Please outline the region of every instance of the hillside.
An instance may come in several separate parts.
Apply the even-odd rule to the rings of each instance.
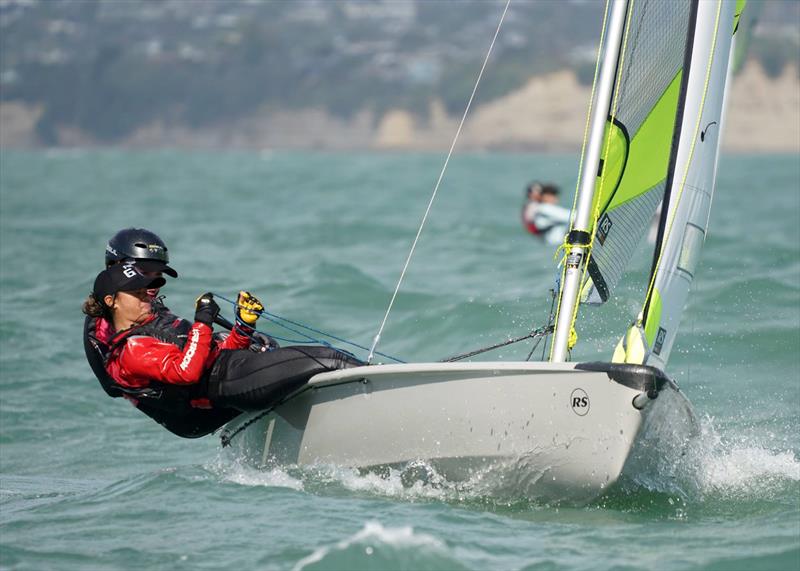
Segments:
[[[189,2],[182,0],[98,2],[35,0],[0,0],[0,146],[11,147],[86,146],[221,148],[436,149],[448,147],[505,2],[485,0],[434,1],[426,0],[299,0],[291,2]],[[460,143],[462,149],[573,149],[580,145],[604,4],[600,2],[514,0],[509,9]],[[800,64],[800,2],[781,0],[751,1],[743,14],[736,59],[748,62],[743,74],[735,78],[726,146],[741,150],[798,150],[798,75]]]
[[[459,117],[447,114],[441,102],[434,102],[425,117],[400,109],[391,109],[380,115],[368,110],[358,112],[348,119],[337,117],[320,107],[292,110],[261,108],[248,117],[220,124],[195,128],[156,121],[141,126],[116,143],[123,148],[254,149],[387,150],[417,150],[446,151],[456,131]],[[464,128],[459,144],[459,150],[573,151],[579,149],[582,140],[590,89],[580,83],[573,73],[565,70],[531,78],[523,87],[493,101],[475,107]],[[800,153],[800,85],[797,69],[787,68],[779,78],[768,78],[758,63],[750,62],[735,79],[730,94],[728,121],[724,135],[723,149],[730,152],[773,152]],[[32,148],[38,145],[34,126],[42,113],[41,106],[0,102],[0,147]],[[100,146],[103,142],[74,127],[62,126],[57,129],[58,144],[62,146]]]

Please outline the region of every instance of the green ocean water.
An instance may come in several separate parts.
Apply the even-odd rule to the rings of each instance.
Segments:
[[[379,326],[444,160],[437,154],[210,153],[85,151],[36,153],[0,152],[0,569],[36,570],[195,569],[664,570],[796,570],[800,568],[800,159],[796,156],[722,156],[707,242],[668,370],[693,403],[703,428],[684,461],[662,477],[625,481],[588,506],[543,505],[510,490],[468,489],[453,485],[405,487],[399,478],[383,479],[336,467],[258,471],[242,466],[213,436],[192,442],[175,438],[120,399],[108,399],[92,376],[82,352],[80,306],[102,264],[104,243],[119,227],[144,226],[162,235],[180,276],[162,290],[172,311],[191,317],[195,297],[209,290],[231,298],[240,287],[255,292],[273,312],[368,346]],[[578,159],[575,155],[472,154],[453,158],[378,349],[410,361],[434,360],[523,334],[546,320],[555,270],[553,251],[522,231],[519,215],[524,185],[534,177],[560,182],[570,203]],[[650,258],[643,249],[626,278],[621,297],[602,309],[583,312],[575,360],[607,358],[628,321],[638,312]],[[531,346],[514,346],[486,355],[487,359],[524,359]]]

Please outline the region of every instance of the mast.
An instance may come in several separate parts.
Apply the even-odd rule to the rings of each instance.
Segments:
[[[596,181],[600,163],[600,157],[622,39],[627,9],[627,0],[613,0],[607,38],[604,48],[604,52],[597,91],[597,101],[592,107],[590,121],[590,135],[586,150],[573,220],[567,240],[569,248],[566,260],[551,358],[551,362],[565,362],[567,357],[570,332],[579,294],[590,238],[592,219],[592,210]]]

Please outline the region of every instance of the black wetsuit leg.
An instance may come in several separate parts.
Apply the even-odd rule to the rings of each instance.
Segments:
[[[289,346],[262,353],[257,353],[247,350],[223,351],[215,363],[209,379],[209,397],[216,406],[235,408],[244,411],[264,410],[272,406],[307,382],[310,378],[318,373],[364,365],[361,361],[350,355],[329,347],[317,346]]]

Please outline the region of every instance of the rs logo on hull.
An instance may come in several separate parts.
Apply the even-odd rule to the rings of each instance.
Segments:
[[[586,392],[583,389],[577,388],[572,391],[570,398],[570,405],[574,413],[580,416],[585,416],[590,411],[590,401]]]

